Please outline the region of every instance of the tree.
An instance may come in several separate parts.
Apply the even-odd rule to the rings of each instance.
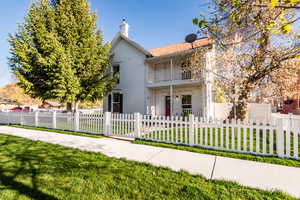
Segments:
[[[11,55],[9,59],[9,63],[13,72],[19,81],[19,85],[24,88],[25,92],[33,97],[38,97],[44,99],[51,99],[70,104],[75,103],[75,110],[79,102],[84,100],[95,101],[102,98],[114,85],[116,81],[108,71],[111,61],[109,57],[109,48],[108,44],[103,45],[103,37],[96,25],[96,14],[90,10],[87,0],[39,0],[31,5],[28,15],[25,19],[25,23],[20,25],[18,32],[14,35],[10,35]]]
[[[297,72],[300,68],[299,55],[300,51],[298,43],[299,37],[297,34],[298,29],[292,30],[291,26],[298,20],[296,9],[286,9],[279,6],[254,6],[268,1],[251,0],[217,0],[212,2],[214,10],[212,11],[209,19],[202,15],[192,21],[199,26],[202,33],[210,35],[214,40],[214,44],[217,50],[216,63],[216,67],[208,72],[214,75],[216,83],[231,101],[234,105],[230,114],[229,119],[236,118],[244,120],[246,116],[247,103],[251,97],[259,90],[264,90],[268,89],[268,94],[275,94],[293,92],[293,86],[297,78]],[[199,63],[197,60],[202,59],[203,56],[198,52],[198,56],[194,54],[194,62]],[[194,68],[205,70],[201,65],[193,64]]]

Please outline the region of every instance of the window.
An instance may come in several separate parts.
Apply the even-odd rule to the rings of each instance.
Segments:
[[[108,95],[108,112],[123,113],[123,94],[118,93],[115,93]]]
[[[120,72],[120,65],[114,65],[113,68],[113,75],[119,74]],[[120,82],[120,78],[118,78],[117,83],[118,85]]]
[[[183,114],[192,114],[192,95],[183,95],[182,98],[182,110]]]
[[[122,113],[123,111],[123,95],[119,93],[114,93],[113,96],[113,103],[112,101],[113,107],[113,112]]]
[[[277,111],[282,110],[283,110],[283,100],[278,100],[276,103],[276,105]]]
[[[289,100],[285,100],[284,103],[285,105],[289,105],[293,104],[293,100],[291,99],[287,99]]]

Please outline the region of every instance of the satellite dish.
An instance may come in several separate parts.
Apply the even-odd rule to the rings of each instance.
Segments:
[[[195,34],[190,34],[185,37],[185,41],[188,43],[193,43],[196,39],[197,41],[197,35]]]

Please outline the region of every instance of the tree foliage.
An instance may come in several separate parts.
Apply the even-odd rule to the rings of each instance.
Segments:
[[[209,72],[215,76],[215,82],[234,104],[229,118],[236,117],[245,120],[247,103],[252,96],[260,93],[268,96],[277,95],[288,95],[295,92],[296,87],[294,87],[300,67],[299,56],[300,51],[299,46],[299,28],[295,26],[293,30],[292,27],[298,19],[297,8],[292,7],[299,5],[299,1],[283,1],[282,3],[270,1],[250,0],[215,0],[209,17],[202,15],[198,18],[194,18],[193,22],[199,26],[202,33],[210,35],[214,40],[217,53],[216,60],[216,67]],[[196,62],[203,56],[198,52],[199,56],[194,55]],[[202,67],[195,64],[196,68]]]
[[[10,35],[11,55],[9,59],[9,63],[13,72],[19,81],[19,85],[24,88],[25,92],[33,97],[38,97],[44,99],[54,99],[62,102],[69,103],[77,102],[86,100],[93,101],[100,99],[114,86],[115,80],[110,73],[107,73],[111,62],[108,54],[109,50],[108,44],[103,44],[103,37],[96,25],[96,14],[91,11],[87,0],[40,0],[32,3],[24,23],[19,25],[19,29],[16,34]]]

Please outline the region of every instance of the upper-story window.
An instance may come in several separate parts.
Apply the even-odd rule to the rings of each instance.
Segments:
[[[113,73],[114,75],[118,73],[120,73],[120,65],[114,65],[113,68]],[[120,82],[120,78],[118,78],[117,83],[118,85]]]

